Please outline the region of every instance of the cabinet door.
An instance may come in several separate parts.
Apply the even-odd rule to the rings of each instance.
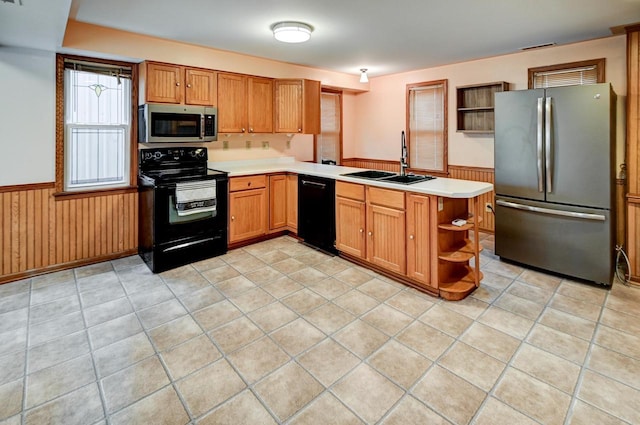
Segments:
[[[275,115],[275,132],[284,133],[302,133],[302,80],[276,80],[275,85],[276,108]]]
[[[178,104],[182,102],[183,93],[184,89],[182,85],[183,77],[183,67],[164,64],[147,63],[146,88],[146,102],[173,103]]]
[[[197,69],[193,69],[187,68],[185,71],[185,103],[187,104],[209,106],[215,106],[217,99],[216,86],[217,88],[216,72]]]
[[[248,131],[254,133],[273,133],[273,80],[265,78],[248,77]]]
[[[397,273],[405,274],[406,270],[405,239],[405,212],[403,211],[376,205],[367,205],[367,239],[366,243],[367,249],[367,260],[381,267]]]
[[[284,175],[275,175],[269,176],[269,230],[277,230],[283,228],[287,225],[287,177]]]
[[[231,193],[229,196],[229,210],[230,214],[229,233],[229,242],[231,243],[264,235],[266,232],[266,220],[267,216],[266,205],[266,189],[262,188]]]
[[[287,227],[291,230],[297,232],[298,199],[298,178],[297,174],[288,174],[287,177]]]
[[[247,77],[234,74],[218,73],[218,133],[245,133],[247,124]]]
[[[336,197],[336,248],[340,251],[357,257],[364,258],[366,254],[365,249],[365,230],[366,210],[364,202],[340,197]]]
[[[427,196],[423,196],[412,194],[407,194],[407,216],[406,220],[407,236],[407,276],[425,285],[433,286],[437,286],[437,282],[431,283],[431,267],[430,242],[430,228],[431,224],[430,217],[430,198]]]

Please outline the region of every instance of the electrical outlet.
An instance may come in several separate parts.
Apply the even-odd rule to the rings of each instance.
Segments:
[[[485,204],[485,211],[488,212],[492,212],[493,210],[492,204],[488,202],[488,203]]]
[[[262,144],[262,148],[265,149],[269,149],[269,141],[263,141]]]
[[[228,150],[229,148],[229,141],[225,140],[222,142],[223,146],[223,150]]]
[[[247,149],[251,149],[251,141],[249,140],[248,139],[245,143],[246,150]]]

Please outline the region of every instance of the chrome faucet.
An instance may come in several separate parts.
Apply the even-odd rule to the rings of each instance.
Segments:
[[[400,175],[405,177],[406,173],[406,169],[410,166],[407,162],[407,150],[405,137],[405,133],[406,132],[402,131],[401,136],[401,149],[400,170]]]

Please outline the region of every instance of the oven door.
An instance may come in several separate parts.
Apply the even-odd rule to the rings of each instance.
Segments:
[[[155,192],[154,212],[155,220],[154,230],[155,236],[154,241],[156,245],[171,242],[203,235],[222,234],[226,237],[227,227],[227,180],[218,180],[216,186],[216,212],[204,212],[183,216],[178,215],[175,200],[175,184],[160,185],[156,187]]]

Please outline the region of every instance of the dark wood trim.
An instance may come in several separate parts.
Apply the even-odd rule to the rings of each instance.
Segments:
[[[468,171],[485,172],[494,172],[494,168],[488,167],[475,167],[469,166],[453,165],[449,165],[449,169],[464,170]]]
[[[560,70],[590,66],[596,66],[597,72],[597,83],[605,83],[605,76],[606,58],[597,58],[599,59],[594,59],[567,63],[550,65],[546,66],[530,68],[528,70],[528,88],[533,89],[533,77],[536,72],[542,72]]]
[[[231,250],[239,248],[278,237],[288,235],[297,238],[297,234],[288,230],[277,231],[272,233],[268,233],[255,238],[248,239],[228,244],[228,250]]]
[[[0,276],[0,285],[22,279],[29,278],[57,271],[69,269],[83,266],[102,262],[116,259],[138,254],[138,249],[133,249],[131,250],[124,251],[117,253],[104,256],[96,257],[89,259],[79,260],[61,264],[57,264],[38,269],[30,270],[25,272],[3,275]]]
[[[131,68],[131,115],[130,138],[130,159],[129,186],[135,186],[138,172],[137,168],[138,160],[137,126],[138,100],[138,64],[134,63],[119,61],[97,58],[60,54],[56,54],[56,105],[55,109],[56,121],[55,127],[56,131],[55,140],[55,180],[56,196],[61,196],[64,192],[64,171],[65,167],[64,148],[64,59],[70,59],[121,66]],[[70,192],[72,198],[79,193],[76,192]]]
[[[138,188],[137,186],[128,186],[119,188],[107,189],[96,191],[68,192],[57,192],[53,194],[56,201],[61,200],[79,199],[86,198],[105,196],[134,193],[137,192]]]
[[[410,125],[410,89],[433,85],[443,85],[443,134],[443,170],[432,170],[413,168],[411,169],[421,173],[440,175],[446,175],[448,172],[448,120],[448,79],[442,79],[425,82],[415,83],[406,85],[406,120],[405,125],[406,131],[407,153],[407,158],[409,161],[411,148],[410,143],[411,138]]]
[[[378,267],[374,264],[360,258],[352,256],[343,252],[339,252],[338,256],[344,259],[385,276],[398,282],[414,288],[428,295],[435,297],[439,297],[439,292],[437,289],[423,286],[409,279],[405,276],[394,273],[382,268]]]
[[[0,193],[20,191],[39,190],[55,188],[55,182],[48,182],[44,183],[25,184],[6,186],[0,186]]]
[[[343,158],[343,161],[347,162],[348,161],[361,161],[375,163],[381,164],[398,165],[398,161],[388,160],[378,159],[364,158],[356,157],[353,157],[349,158]]]

